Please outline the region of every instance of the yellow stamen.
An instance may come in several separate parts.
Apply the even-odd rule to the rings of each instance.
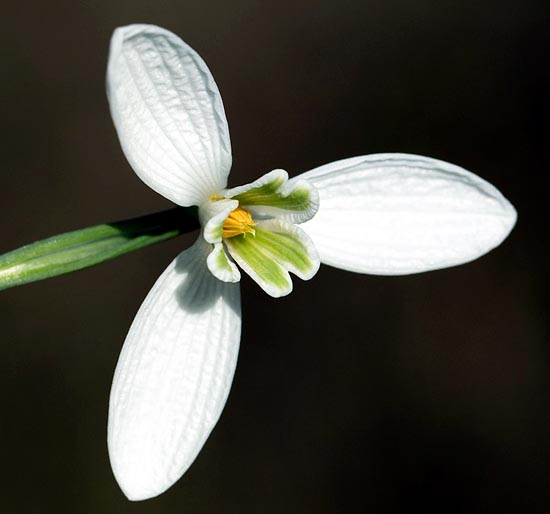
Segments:
[[[230,238],[241,234],[245,235],[248,233],[255,235],[255,229],[252,228],[255,224],[251,215],[248,211],[241,207],[239,207],[231,212],[224,222],[222,232],[222,238]]]

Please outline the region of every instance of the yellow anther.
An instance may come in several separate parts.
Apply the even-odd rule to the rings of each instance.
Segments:
[[[222,238],[230,238],[241,234],[245,235],[248,233],[255,235],[255,229],[252,228],[255,224],[251,215],[248,211],[241,207],[239,207],[231,212],[224,222],[222,232]]]

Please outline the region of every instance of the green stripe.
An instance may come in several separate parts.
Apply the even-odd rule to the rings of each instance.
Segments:
[[[285,269],[273,259],[267,258],[263,252],[261,247],[255,244],[255,236],[237,236],[226,241],[233,251],[249,265],[258,276],[261,281],[268,283],[280,290],[286,289],[290,285],[290,280]]]
[[[307,252],[307,249],[301,241],[289,233],[268,231],[264,230],[260,228],[256,228],[255,244],[262,248],[263,251],[282,264],[292,265],[297,269],[304,273],[310,270],[313,266]]]
[[[266,230],[260,226],[256,226],[256,235],[237,236],[226,240],[232,252],[236,254],[250,266],[260,280],[273,286],[280,290],[286,289],[290,283],[290,279],[288,275],[289,270],[297,270],[305,274],[313,269],[315,265],[310,259],[307,248],[303,242],[291,233],[287,232]]]
[[[311,206],[309,189],[297,187],[286,196],[283,196],[278,190],[285,180],[277,179],[263,186],[249,190],[233,197],[233,199],[238,200],[241,206],[253,205],[275,207],[285,210],[301,211],[307,211]]]

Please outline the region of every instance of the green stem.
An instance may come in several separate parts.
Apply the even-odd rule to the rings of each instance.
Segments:
[[[22,247],[0,256],[0,290],[56,276],[89,267],[139,249],[170,239],[199,228],[197,209],[193,207],[188,208],[178,207],[168,210],[123,221],[98,225],[57,235]]]

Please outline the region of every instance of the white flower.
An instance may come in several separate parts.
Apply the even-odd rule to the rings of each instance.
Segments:
[[[516,222],[515,209],[493,186],[469,172],[448,163],[424,157],[401,154],[382,154],[345,159],[317,168],[290,180],[282,169],[271,172],[250,185],[225,190],[232,160],[228,127],[219,91],[208,69],[198,54],[171,32],[151,25],[133,25],[116,29],[111,42],[107,81],[111,112],[124,153],[138,176],[156,191],[180,206],[198,205],[202,231],[195,245],[180,254],[164,271],[144,301],[129,331],[115,373],[110,400],[108,442],[113,471],[124,493],[133,501],[157,496],[176,482],[192,463],[218,419],[228,396],[237,358],[241,324],[238,265],[272,296],[288,295],[292,288],[289,271],[306,280],[315,275],[320,262],[355,272],[392,275],[414,273],[460,264],[477,258],[502,242]]]

